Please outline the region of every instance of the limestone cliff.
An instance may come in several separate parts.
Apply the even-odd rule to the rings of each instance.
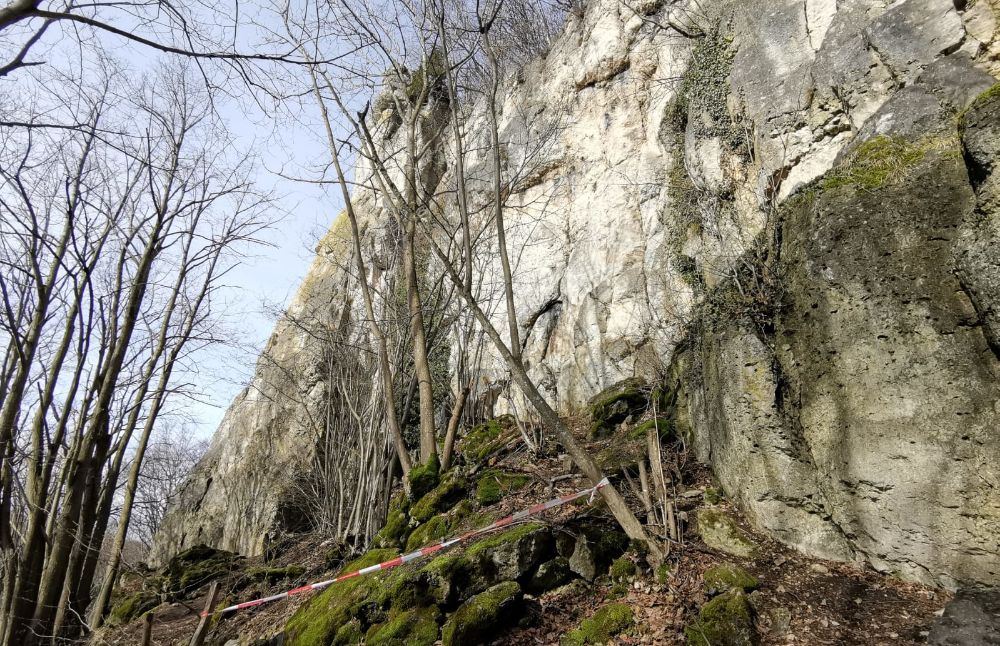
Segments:
[[[581,17],[572,17],[548,54],[521,71],[504,96],[500,128],[509,164],[523,169],[508,217],[515,258],[515,292],[530,372],[560,411],[570,414],[600,389],[630,376],[672,381],[678,400],[673,413],[695,450],[760,528],[806,552],[830,558],[865,560],[877,568],[945,586],[964,581],[1000,582],[1000,229],[994,169],[1000,100],[987,94],[999,66],[995,3],[942,0],[782,0],[625,3],[593,0]],[[156,542],[154,559],[198,542],[258,554],[268,529],[280,521],[288,474],[316,449],[305,420],[324,392],[319,341],[294,323],[304,315],[333,322],[350,320],[354,289],[338,221],[290,309],[275,331],[250,389],[237,398]],[[485,373],[495,382],[505,378],[501,364],[487,356]],[[381,211],[369,200],[370,237],[377,238]],[[485,117],[473,110],[470,131]],[[471,158],[471,174],[487,160]]]

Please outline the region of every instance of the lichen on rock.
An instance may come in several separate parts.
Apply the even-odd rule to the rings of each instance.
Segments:
[[[758,580],[744,569],[732,563],[723,563],[709,568],[703,575],[704,586],[706,593],[712,595],[734,590],[749,592],[759,588]]]
[[[743,558],[748,558],[754,555],[757,549],[757,545],[747,533],[736,522],[730,514],[718,507],[699,508],[696,515],[697,521],[697,532],[700,538],[710,547],[729,554]]]

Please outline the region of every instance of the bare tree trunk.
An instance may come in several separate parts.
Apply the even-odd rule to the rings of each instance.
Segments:
[[[376,341],[380,375],[383,385],[387,422],[403,474],[404,486],[408,486],[407,476],[412,464],[399,423],[400,419],[395,398],[393,373],[389,359],[387,342],[376,318],[373,300],[368,282],[368,272],[361,248],[361,235],[346,178],[339,160],[339,155],[329,116],[320,89],[316,70],[311,68],[313,89],[325,126],[330,154],[341,189],[347,215],[351,226],[353,249],[363,298],[371,332]]]
[[[512,378],[538,413],[545,425],[554,431],[558,440],[584,475],[595,485],[604,479],[605,475],[599,466],[577,440],[541,394],[526,372],[522,364],[514,355],[459,275],[436,243],[430,240],[433,249],[456,287],[510,370]],[[601,488],[601,493],[611,512],[628,536],[645,544],[648,548],[651,562],[658,565],[664,558],[663,551],[658,542],[651,539],[616,488],[611,485]]]
[[[460,391],[456,398],[448,424],[444,440],[441,458],[441,470],[445,471],[449,469],[451,464],[453,449],[457,433],[466,402],[471,390],[470,386],[466,385]]]

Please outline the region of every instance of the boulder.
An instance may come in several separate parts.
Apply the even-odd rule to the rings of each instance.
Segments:
[[[1000,643],[1000,588],[960,590],[946,607],[943,614],[932,626],[928,638],[928,643],[932,646],[993,646]]]
[[[442,646],[473,646],[495,638],[505,625],[506,621],[514,616],[522,598],[521,586],[512,580],[490,588],[466,601],[455,611],[442,628]]]
[[[696,530],[700,538],[709,547],[731,555],[743,558],[751,558],[758,547],[749,534],[742,529],[731,515],[723,509],[718,507],[703,507],[698,510],[696,515],[697,523]]]
[[[707,602],[701,609],[696,620],[685,628],[684,633],[688,646],[754,646],[757,642],[757,637],[753,622],[752,608],[746,596],[742,591],[730,591]]]

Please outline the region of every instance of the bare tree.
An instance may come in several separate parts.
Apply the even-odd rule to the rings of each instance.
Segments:
[[[94,97],[84,115],[88,128],[42,132],[29,129],[7,139],[1,152],[19,161],[0,172],[0,225],[6,245],[0,285],[5,295],[4,328],[19,349],[10,375],[2,412],[3,472],[2,499],[9,505],[12,534],[4,552],[4,644],[31,644],[57,635],[76,635],[91,603],[92,583],[115,503],[121,470],[139,432],[115,549],[120,553],[127,531],[139,466],[154,425],[169,398],[177,395],[172,377],[196,349],[219,341],[212,301],[238,250],[267,225],[268,200],[249,181],[250,159],[233,153],[213,118],[206,94],[187,69],[170,68],[136,87],[111,70],[98,86],[80,86],[81,94]],[[108,576],[113,578],[120,561],[114,553]]]

